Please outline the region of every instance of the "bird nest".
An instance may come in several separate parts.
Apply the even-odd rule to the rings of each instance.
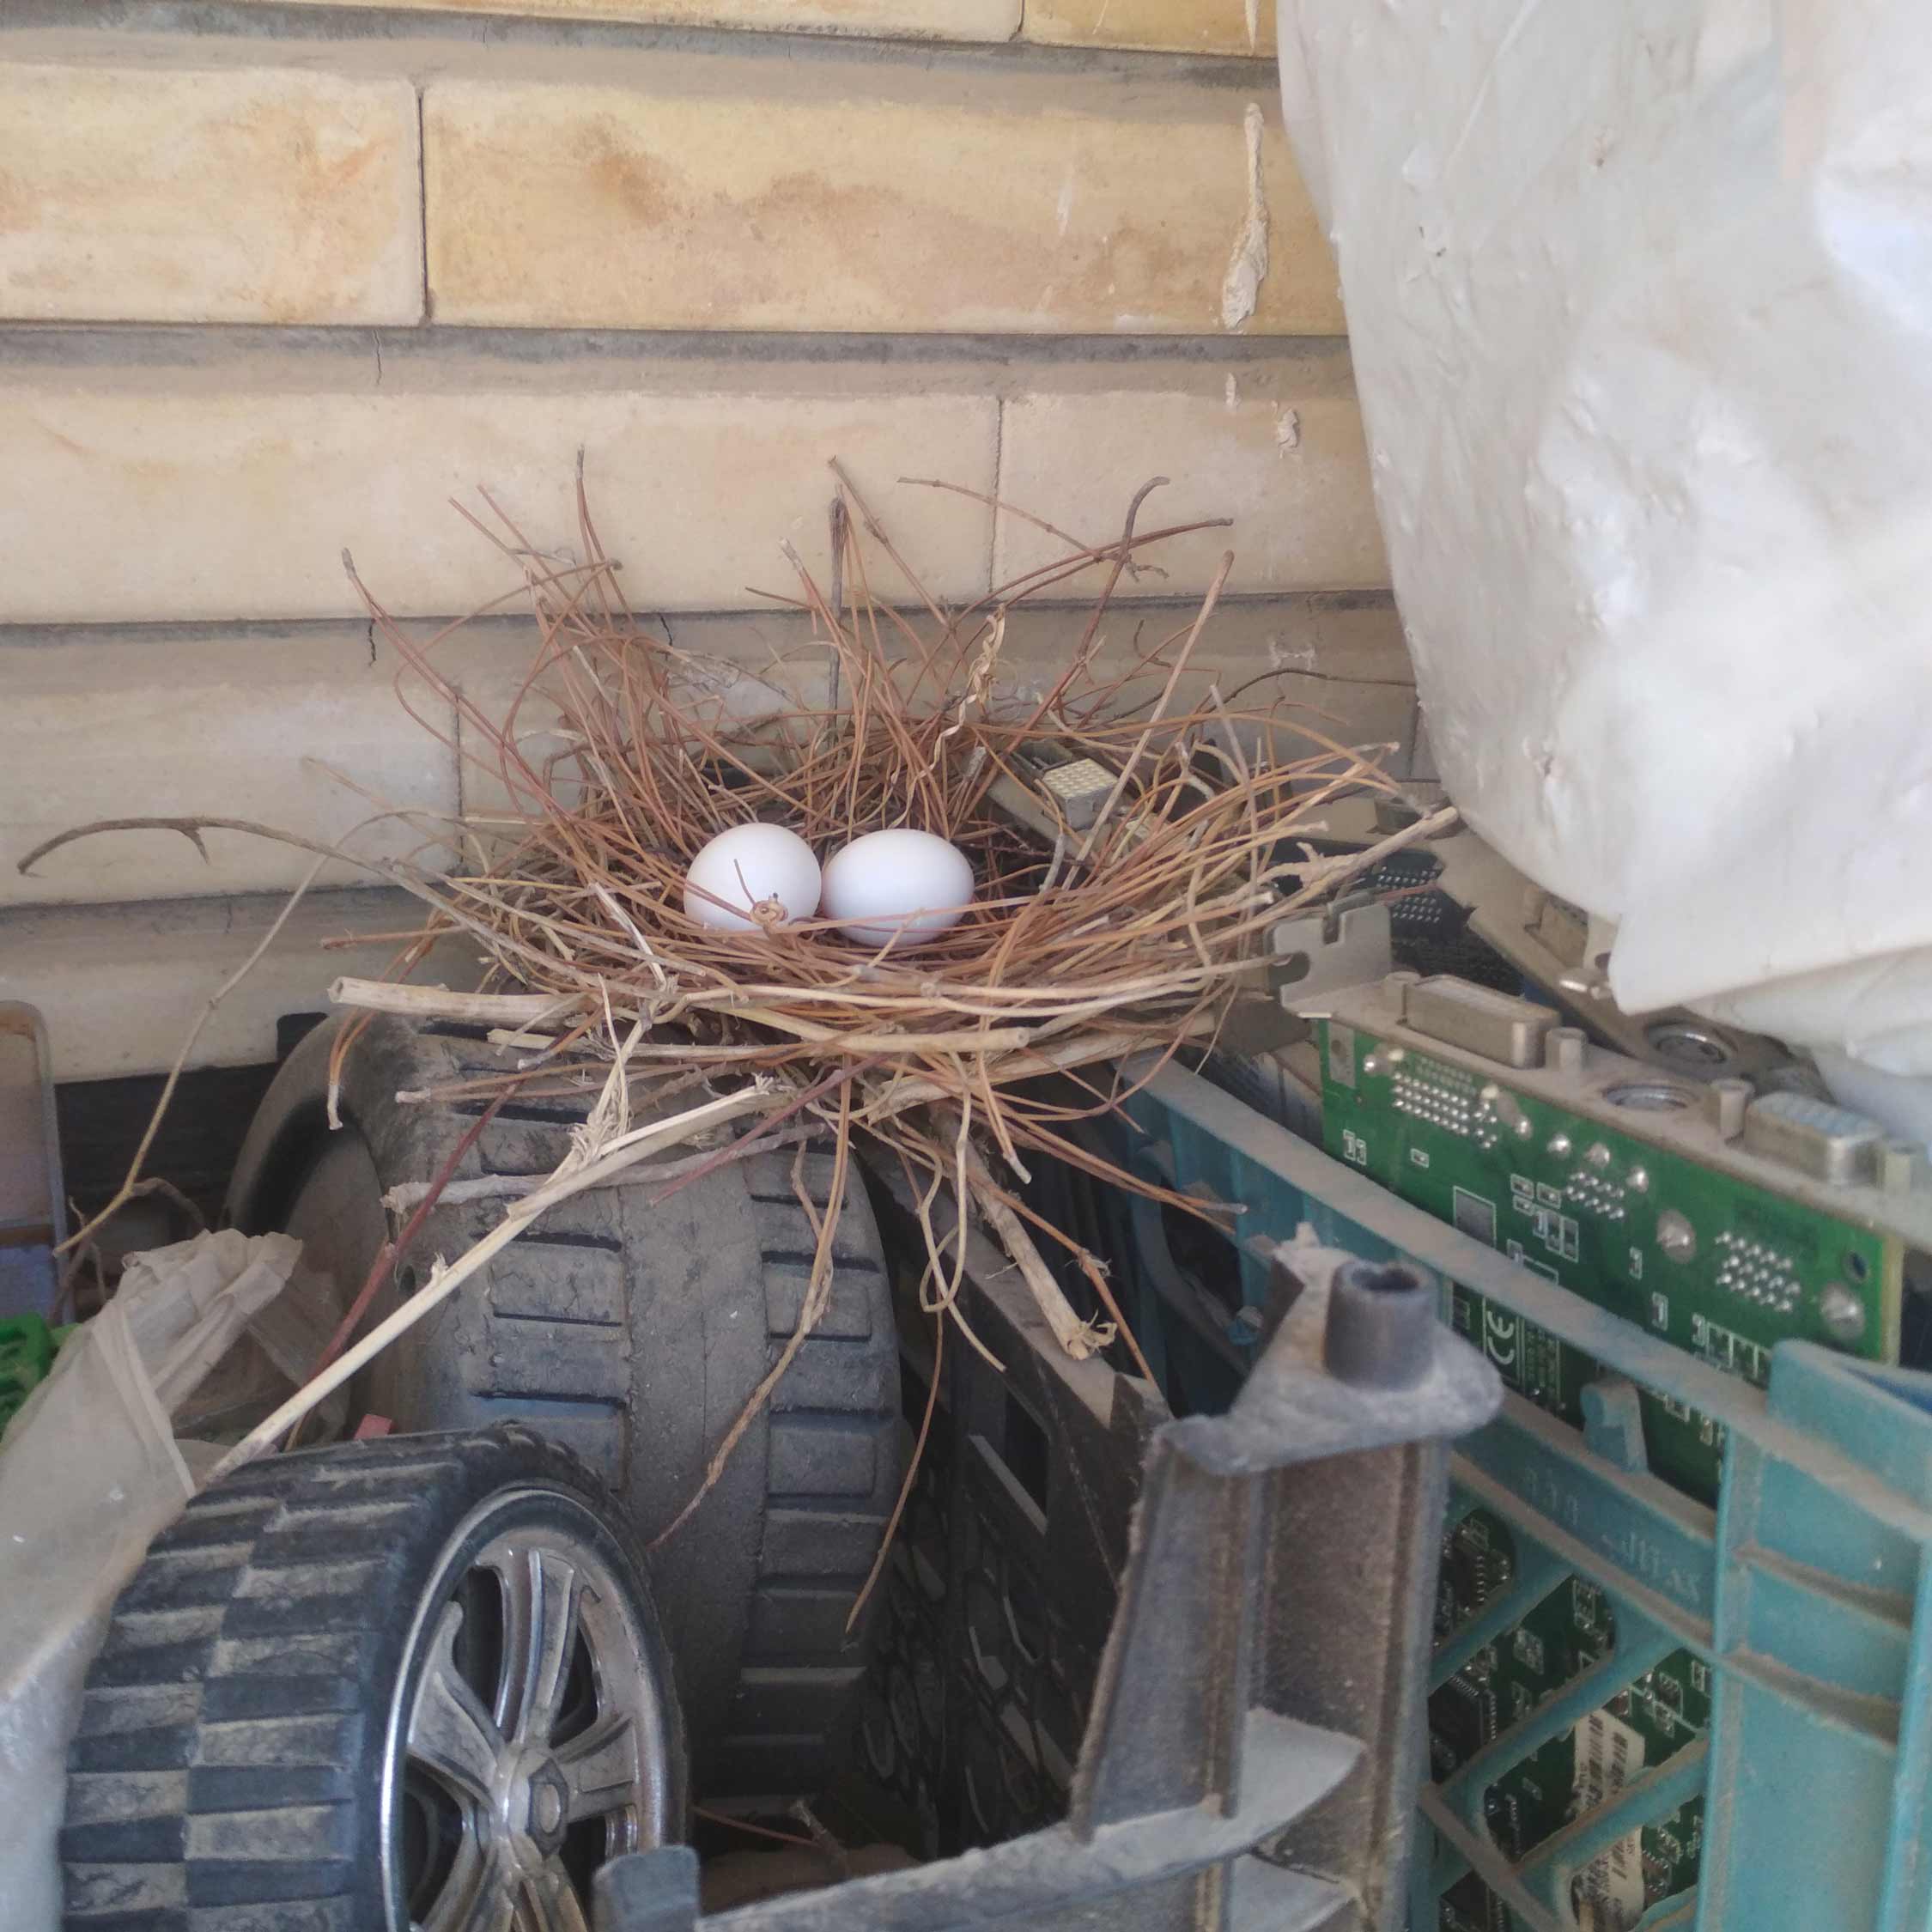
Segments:
[[[434,829],[453,864],[361,861],[416,894],[428,913],[385,981],[338,981],[340,1004],[477,1024],[514,1053],[506,1070],[410,1099],[484,1103],[580,1095],[594,1102],[566,1171],[507,1198],[505,1241],[563,1191],[617,1180],[668,1188],[744,1155],[830,1140],[839,1172],[793,1352],[829,1303],[832,1231],[854,1144],[905,1176],[927,1242],[924,1305],[978,1347],[958,1302],[969,1202],[1013,1257],[1063,1346],[1078,1355],[1115,1343],[1145,1371],[1101,1262],[1029,1206],[1030,1162],[1044,1156],[1191,1211],[1199,1206],[1097,1155],[1078,1121],[1115,1112],[1161,1058],[1211,1046],[1237,995],[1265,986],[1268,930],[1375,856],[1321,861],[1301,843],[1339,793],[1397,789],[1366,750],[1340,744],[1313,714],[1219,690],[1195,667],[1232,555],[1201,603],[1121,649],[1106,634],[1110,602],[1166,540],[1205,526],[1137,532],[1143,490],[1116,539],[1065,553],[961,610],[929,596],[841,470],[825,583],[787,545],[811,646],[755,672],[686,653],[630,611],[579,484],[579,540],[571,552],[540,551],[492,502],[471,521],[501,549],[536,625],[533,654],[512,701],[491,715],[443,668],[453,628],[424,644],[358,583],[374,621],[408,667],[398,687],[427,730],[447,734],[413,695],[425,687],[460,720],[452,744],[496,802]],[[977,889],[957,925],[920,943],[856,944],[827,918],[721,931],[685,910],[686,868],[715,834],[750,820],[789,827],[823,856],[860,834],[903,826],[940,835],[969,860]],[[1100,582],[1048,682],[1007,661],[1016,612]],[[415,985],[411,976],[451,934],[474,943],[488,966],[477,993]],[[417,1301],[449,1292],[461,1264],[441,1269]],[[415,1206],[455,1186],[446,1174],[419,1188]],[[341,1372],[384,1339],[380,1331],[343,1355]]]

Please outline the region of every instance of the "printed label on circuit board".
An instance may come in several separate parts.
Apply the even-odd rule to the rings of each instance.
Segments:
[[[1501,1305],[1458,1286],[1452,1288],[1452,1325],[1478,1345],[1510,1386],[1544,1406],[1563,1411],[1575,1406],[1583,1378],[1577,1378],[1577,1388],[1565,1387],[1563,1346],[1546,1331]]]
[[[1327,1060],[1329,1078],[1340,1085],[1352,1090],[1356,1084],[1355,1034],[1353,1029],[1337,1022],[1329,1022]]]
[[[1577,1880],[1576,1905],[1580,1932],[1627,1932],[1644,1913],[1646,1899],[1641,1831],[1628,1833],[1582,1873]],[[1644,1765],[1645,1741],[1640,1733],[1602,1710],[1590,1713],[1575,1732],[1575,1810],[1582,1816],[1619,1792]]]

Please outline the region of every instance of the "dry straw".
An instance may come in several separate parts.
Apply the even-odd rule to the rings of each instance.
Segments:
[[[747,1152],[825,1140],[842,1171],[854,1147],[905,1176],[926,1240],[923,1303],[984,1352],[959,1305],[965,1223],[941,1204],[969,1200],[1012,1258],[1062,1346],[1078,1355],[1117,1341],[1145,1373],[1099,1261],[1033,1212],[1024,1194],[1032,1157],[1045,1154],[1144,1195],[1160,1189],[1094,1155],[1078,1123],[1120,1108],[1124,1056],[1211,1043],[1237,993],[1262,985],[1268,927],[1333,889],[1364,860],[1315,863],[1295,843],[1340,792],[1396,789],[1372,761],[1285,706],[1224,702],[1192,665],[1233,559],[1225,556],[1205,599],[1151,639],[1110,649],[1103,629],[1116,588],[1151,567],[1146,552],[1204,524],[1139,532],[1142,489],[1115,540],[1066,552],[960,610],[930,595],[837,465],[828,586],[787,546],[815,643],[756,677],[682,651],[629,610],[579,482],[576,549],[543,552],[485,495],[491,520],[465,513],[519,575],[538,641],[519,690],[493,716],[441,667],[455,625],[422,643],[357,580],[375,624],[408,666],[398,689],[426,729],[447,741],[492,807],[424,829],[453,856],[447,866],[359,860],[415,894],[427,909],[387,981],[338,981],[338,1004],[477,1024],[522,1055],[509,1069],[404,1100],[595,1098],[569,1162],[545,1182],[455,1182],[456,1197],[509,1196],[491,1253],[568,1193],[617,1182],[671,1188]],[[977,894],[957,925],[915,948],[853,945],[824,920],[720,932],[683,911],[686,866],[716,832],[751,819],[791,826],[823,854],[862,833],[908,825],[947,837],[971,860]],[[1015,612],[1097,574],[1103,585],[1051,684],[1026,690],[1005,660]],[[251,1455],[489,1257],[477,1251],[448,1267],[235,1451]],[[1094,759],[1112,779],[1096,820],[1067,824],[1036,770],[1070,757]],[[461,994],[408,982],[435,943],[457,935],[488,962],[480,991]],[[794,1348],[829,1300],[835,1192]],[[1071,1255],[1076,1308],[1039,1244]],[[644,1156],[697,1139],[701,1152],[641,1168]],[[210,820],[140,822],[198,835]],[[1033,824],[1012,810],[1015,785],[1032,801]]]

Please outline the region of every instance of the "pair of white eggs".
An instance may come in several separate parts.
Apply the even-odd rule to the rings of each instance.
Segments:
[[[688,866],[683,904],[687,915],[714,930],[739,931],[758,927],[753,908],[775,899],[788,922],[807,920],[822,912],[849,939],[862,945],[900,949],[924,944],[957,924],[973,895],[975,881],[970,864],[955,846],[933,834],[908,829],[884,830],[862,836],[840,848],[822,868],[808,843],[787,828],[753,822],[732,828],[707,842]]]

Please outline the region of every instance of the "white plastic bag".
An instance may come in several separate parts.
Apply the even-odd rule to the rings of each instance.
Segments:
[[[1885,1074],[1932,1075],[1932,8],[1909,0],[1280,0],[1282,70],[1288,125],[1336,245],[1382,525],[1441,777],[1474,827],[1539,883],[1619,925],[1609,975],[1627,1012],[1682,1002],[1821,1051],[1827,1074],[1847,1056]],[[1906,1125],[1879,1078],[1861,1097]]]
[[[196,1488],[167,1418],[234,1340],[248,1317],[284,1286],[301,1248],[291,1236],[222,1231],[131,1258],[114,1299],[62,1348],[51,1375],[16,1414],[0,1443],[0,1932],[47,1932],[61,1917],[57,1835],[66,1798],[66,1756],[87,1666],[101,1641],[112,1601],[142,1560],[151,1538],[179,1512]]]

